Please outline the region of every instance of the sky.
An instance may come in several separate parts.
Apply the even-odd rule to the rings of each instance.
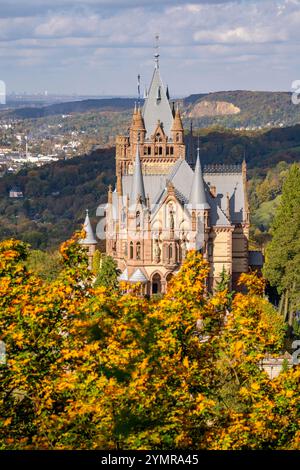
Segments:
[[[8,92],[42,92],[66,94],[135,96],[137,92],[137,75],[141,74],[141,88],[150,83],[154,65],[153,61],[155,34],[159,34],[160,52],[160,67],[163,80],[168,85],[172,96],[186,96],[192,93],[239,89],[260,90],[290,90],[292,82],[300,79],[300,0],[201,0],[195,1],[163,0],[0,0],[0,80],[5,81]]]

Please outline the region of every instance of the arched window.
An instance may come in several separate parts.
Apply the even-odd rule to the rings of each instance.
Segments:
[[[174,149],[172,145],[170,148],[170,154],[173,155],[174,153]]]
[[[173,254],[173,248],[171,244],[170,244],[168,248],[168,256],[169,260],[172,260]]]
[[[180,133],[177,133],[176,136],[176,142],[179,142],[180,140]]]
[[[130,242],[130,259],[133,259],[133,254],[134,256],[133,249],[133,242]]]
[[[162,147],[159,147],[159,155],[162,155],[162,151],[163,151]]]
[[[141,244],[142,243],[138,242],[136,244],[136,259],[139,260],[141,259]]]
[[[157,273],[153,275],[152,282],[152,294],[159,294],[161,291],[161,276]]]

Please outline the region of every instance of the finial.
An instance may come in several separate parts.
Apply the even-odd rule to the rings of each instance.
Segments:
[[[158,69],[159,67],[159,36],[160,35],[156,34],[155,39],[155,52],[154,56],[155,62],[155,68]]]

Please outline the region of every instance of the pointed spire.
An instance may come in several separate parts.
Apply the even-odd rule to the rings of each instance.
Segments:
[[[184,131],[183,126],[181,118],[181,114],[180,113],[178,103],[177,106],[173,122],[172,126],[171,131]]]
[[[135,127],[139,130],[145,130],[144,120],[143,119],[140,106],[139,106],[137,110],[136,118],[135,123]]]
[[[84,245],[92,245],[97,244],[92,227],[89,216],[89,212],[87,208],[86,211],[86,217],[83,225],[83,229],[85,232],[85,238],[80,240],[80,243]]]
[[[198,209],[209,209],[210,207],[207,201],[207,196],[205,191],[205,187],[203,178],[201,165],[200,158],[200,150],[201,149],[197,148],[197,158],[192,185],[189,202],[194,208]]]
[[[169,137],[171,137],[170,131],[173,119],[171,108],[167,94],[160,75],[160,71],[158,65],[158,59],[159,55],[157,51],[156,58],[156,64],[149,89],[148,90],[147,98],[145,101],[143,109],[143,115],[147,138],[151,138],[155,131],[158,119],[160,119],[163,125],[165,134]]]
[[[143,177],[141,164],[139,150],[139,143],[137,143],[136,150],[136,155],[134,168],[133,181],[132,189],[131,194],[131,204],[135,204],[139,198],[142,202],[144,204],[146,200],[145,193]]]

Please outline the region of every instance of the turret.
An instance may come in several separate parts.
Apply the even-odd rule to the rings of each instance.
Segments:
[[[131,204],[136,204],[139,200],[143,204],[147,203],[146,202],[146,201],[143,176],[139,150],[139,145],[137,145],[136,148],[136,155],[135,159],[133,179],[130,201]]]
[[[97,241],[94,235],[94,234],[90,220],[88,210],[86,210],[86,217],[83,225],[83,229],[85,232],[85,237],[79,241],[80,244],[87,249],[87,251],[89,262],[89,267],[91,270],[92,264],[92,260],[96,249]]]
[[[199,152],[199,147],[197,150],[197,157],[192,186],[190,195],[189,202],[193,209],[209,210],[210,207],[207,201],[207,195],[205,189],[205,184],[203,178]]]
[[[177,107],[171,129],[171,133],[173,141],[173,142],[183,144],[184,130],[179,109],[178,105]]]
[[[142,145],[144,143],[146,131],[140,107],[135,106],[131,125],[130,130],[130,139],[131,145],[135,144],[139,141]]]

